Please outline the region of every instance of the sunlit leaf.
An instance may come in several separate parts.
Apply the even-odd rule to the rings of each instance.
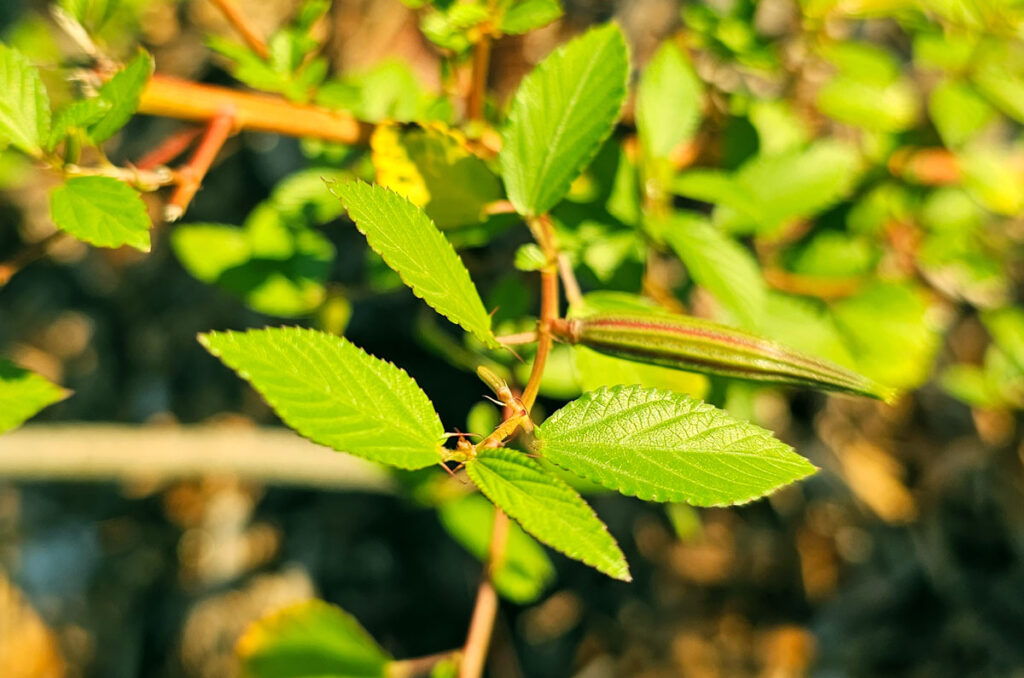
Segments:
[[[58,387],[39,375],[19,367],[7,361],[0,359],[0,433],[15,428],[44,408],[68,397],[70,392]]]
[[[813,473],[815,467],[764,430],[683,394],[637,386],[617,386],[588,393],[555,413],[536,429],[536,450],[547,460],[609,488],[649,501],[681,501],[700,506],[746,503]]]
[[[151,223],[145,204],[137,191],[117,179],[97,176],[73,177],[63,185],[56,188],[51,195],[51,215],[57,227],[79,239],[101,247],[119,247],[127,245],[145,252],[149,252]]]
[[[242,678],[384,678],[391,658],[353,617],[341,609],[318,600],[311,600],[281,609],[261,619],[249,627],[237,644],[237,653],[240,661]]]
[[[332,190],[343,202],[356,226],[366,237],[369,244],[418,296],[440,313],[491,347],[499,347],[491,331],[491,320],[465,267],[452,246],[427,215],[409,200],[385,188],[360,182],[333,184]]]
[[[581,561],[616,579],[630,581],[631,577],[623,554],[607,529],[576,491],[559,479],[547,473],[535,462],[520,452],[506,449],[490,449],[479,452],[475,459],[467,462],[466,469],[470,477],[487,497],[521,525],[523,529],[544,543],[570,557]]]
[[[611,133],[625,98],[629,64],[625,40],[618,26],[612,23],[592,30],[555,50],[522,81],[510,106],[499,163],[509,197],[519,214],[538,215],[549,210],[566,194],[571,183],[594,157],[604,139]]]
[[[369,355],[343,338],[300,328],[271,328],[244,332],[213,332],[199,336],[200,342],[214,355],[252,384],[290,427],[317,443],[375,461],[407,469],[423,468],[440,462],[443,427],[429,399],[405,371],[388,362]]]

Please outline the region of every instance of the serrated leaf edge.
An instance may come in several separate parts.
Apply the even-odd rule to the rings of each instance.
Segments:
[[[498,349],[503,347],[496,339],[491,326],[491,315],[488,316],[487,336],[481,337],[476,331],[457,319],[437,308],[422,295],[417,285],[413,285],[402,272],[392,267],[383,254],[370,244],[366,230],[354,219],[350,218],[359,232],[367,239],[367,243],[375,253],[379,255],[400,278],[405,286],[411,290],[414,295],[428,305],[436,312],[482,341],[489,348]],[[472,284],[472,278],[451,242],[437,226],[421,207],[417,206],[399,193],[383,185],[370,183],[357,179],[350,183],[358,183],[370,186],[376,186],[414,205],[440,234],[452,253],[459,262]],[[340,182],[324,180],[329,190],[345,207],[348,213],[348,207],[340,195],[335,191],[335,186]],[[479,298],[479,292],[473,283],[474,290]]]
[[[572,549],[567,549],[551,544],[546,540],[532,532],[517,518],[510,516],[520,527],[525,532],[550,548],[572,559],[585,564],[619,581],[631,582],[633,580],[628,563],[617,541],[590,505],[569,485],[551,474],[544,472],[543,468],[528,458],[523,460],[551,480],[554,485],[563,487],[577,497],[582,505],[587,507],[590,513],[600,525],[603,533],[607,534],[621,559],[625,569],[624,577],[617,576],[603,568],[591,559],[583,556]],[[475,459],[466,462],[466,470],[470,477],[484,495],[494,503],[490,496],[481,483],[473,476],[479,460]],[[505,450],[511,455],[517,453]],[[499,511],[503,509],[495,503]],[[498,452],[494,449],[491,454]]]
[[[229,336],[235,334],[247,334],[263,331],[258,328],[251,328],[243,331],[218,331],[214,330],[197,333],[197,341],[213,356],[217,358],[229,369],[247,382],[253,390],[278,413],[279,405],[276,401],[265,394],[252,383],[249,371],[231,366],[223,359],[221,352],[209,343],[209,338],[216,336]],[[322,447],[346,454],[352,455],[378,464],[413,470],[426,467],[403,467],[397,464],[383,462],[350,450],[341,450],[330,446],[316,440],[312,437],[299,431],[286,423],[287,427],[300,436]],[[368,356],[392,366],[416,385],[424,395],[436,414],[436,410],[431,399],[411,375],[407,373],[405,369],[387,360],[373,355],[356,345],[351,345]],[[445,438],[436,442],[435,450],[438,455],[437,463],[444,462]],[[316,330],[299,326],[280,326],[275,328],[263,328],[267,329],[292,329],[297,330],[304,334],[317,334]]]
[[[681,502],[700,507],[723,507],[743,505],[770,495],[783,487],[811,476],[820,469],[805,458],[798,455],[807,465],[807,472],[802,475],[780,483],[762,492],[731,501],[707,503],[693,503],[685,495],[656,491],[646,494],[615,480],[620,477],[613,473],[603,474],[599,473],[587,474],[568,467],[551,459],[546,460],[582,479],[597,483],[606,488],[616,491],[623,495],[660,503]],[[535,428],[536,433],[530,445],[531,451],[543,456],[544,441],[542,436],[544,423]],[[574,402],[578,402],[588,397],[594,397],[603,392],[637,385],[621,384],[613,386],[603,386],[582,396]],[[793,448],[780,440],[769,429],[761,429],[768,435],[794,452]],[[659,394],[683,395],[667,389],[649,388]],[[548,422],[560,412],[562,408],[549,417]],[[713,407],[705,402],[698,401],[709,407]]]

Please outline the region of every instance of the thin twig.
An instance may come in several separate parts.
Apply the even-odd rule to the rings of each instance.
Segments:
[[[471,120],[482,120],[483,118],[488,72],[490,64],[491,40],[488,34],[484,33],[473,47],[473,54],[470,87],[467,98],[467,117]]]
[[[26,246],[12,258],[5,262],[0,263],[0,288],[6,285],[14,275],[30,263],[45,256],[50,245],[66,235],[64,231],[55,231],[42,239]]]
[[[177,179],[174,171],[166,167],[158,167],[151,169],[144,169],[136,167],[121,167],[112,165],[92,167],[81,166],[73,164],[68,164],[63,167],[64,173],[69,176],[103,176],[117,179],[145,191],[151,191],[161,187],[176,183]]]
[[[166,165],[182,154],[197,139],[202,135],[205,130],[201,127],[188,126],[168,136],[157,146],[144,155],[135,165],[140,169],[153,169],[157,167]]]
[[[583,296],[571,264],[567,255],[560,253],[557,259],[559,272],[565,292],[566,298],[571,306],[577,306],[581,304],[583,300]]]
[[[52,18],[57,25],[96,65],[99,70],[104,73],[112,73],[115,69],[114,62],[101,51],[92,39],[87,30],[78,21],[59,5],[53,4],[50,9]]]
[[[461,650],[450,650],[448,651],[415,658],[393,661],[388,665],[386,673],[387,678],[413,678],[429,674],[437,664],[450,659],[458,659],[461,655]]]
[[[234,126],[235,112],[233,108],[226,108],[211,120],[204,136],[187,164],[178,170],[178,185],[165,208],[165,219],[170,222],[181,218],[200,186],[216,156],[231,133]]]
[[[464,649],[464,654],[460,668],[459,678],[479,678],[483,670],[498,607],[498,597],[491,580],[503,561],[508,529],[508,519],[504,512],[496,507],[488,553],[488,565],[479,585],[475,604]]]
[[[248,46],[262,58],[267,59],[270,55],[267,44],[251,24],[248,19],[234,0],[210,0],[218,8],[232,26],[240,35]]]
[[[512,346],[532,343],[538,340],[538,334],[536,330],[529,331],[510,335],[498,336],[497,341],[505,346]]]

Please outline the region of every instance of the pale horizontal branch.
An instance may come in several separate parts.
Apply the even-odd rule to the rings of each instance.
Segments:
[[[393,484],[385,470],[375,464],[314,444],[285,429],[257,428],[238,426],[200,426],[172,427],[74,423],[55,425],[30,425],[0,436],[0,480],[115,481],[165,481],[205,476],[228,475],[268,484],[331,489],[348,489],[373,492],[392,492]]]

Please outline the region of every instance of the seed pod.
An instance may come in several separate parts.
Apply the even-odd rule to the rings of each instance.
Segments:
[[[871,397],[891,401],[896,392],[865,377],[833,363],[803,354],[758,336],[689,316],[619,312],[598,314],[583,318],[556,322],[551,329],[560,339],[620,358],[678,369],[756,381],[798,385]]]

